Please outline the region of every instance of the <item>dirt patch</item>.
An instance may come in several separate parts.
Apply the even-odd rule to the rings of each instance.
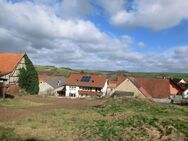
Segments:
[[[17,108],[13,106],[4,106],[0,105],[0,122],[10,121],[17,120],[21,119],[29,115],[34,114],[41,114],[53,111],[55,109],[63,108],[64,109],[85,109],[96,106],[97,105],[101,105],[101,102],[98,100],[79,99],[58,98],[44,97],[34,96],[25,96],[19,98],[29,102],[41,103],[41,104],[43,103],[44,105],[37,106],[35,107]]]

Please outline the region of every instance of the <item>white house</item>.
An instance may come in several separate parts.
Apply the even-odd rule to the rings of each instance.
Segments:
[[[92,74],[92,75],[80,73],[72,73],[69,77],[66,84],[66,97],[101,97],[106,95],[107,91],[107,86],[108,86],[106,77],[102,75],[96,75]]]
[[[55,76],[57,77],[52,77],[42,78],[38,77],[40,78],[39,81],[39,95],[51,95],[60,96],[65,95],[65,88],[66,78],[63,76]]]

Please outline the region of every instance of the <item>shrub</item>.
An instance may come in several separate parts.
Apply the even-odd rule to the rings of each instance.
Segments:
[[[23,89],[25,89],[25,91],[31,94],[38,94],[39,90],[39,86],[38,75],[31,61],[27,56],[26,54],[25,56],[25,60],[26,68],[21,68],[20,71],[19,78],[18,82],[20,87]]]

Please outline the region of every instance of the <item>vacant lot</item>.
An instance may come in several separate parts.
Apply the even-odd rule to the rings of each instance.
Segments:
[[[181,141],[188,140],[188,107],[183,107],[175,105],[170,105],[154,103],[150,101],[146,101],[137,99],[103,99],[97,100],[75,99],[57,98],[33,96],[25,96],[10,100],[12,99],[0,100],[0,140],[31,140],[35,141],[40,140],[59,141],[63,140],[67,141],[72,140],[121,140],[131,140],[135,141],[146,140],[168,140]]]

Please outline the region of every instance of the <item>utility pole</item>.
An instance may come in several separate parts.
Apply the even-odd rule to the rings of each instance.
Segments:
[[[6,88],[4,80],[3,82],[3,99],[5,99],[6,92]]]
[[[6,83],[7,79],[0,78],[1,81],[3,81],[2,86],[2,93],[3,99],[5,99],[6,93],[6,86],[5,81]]]

